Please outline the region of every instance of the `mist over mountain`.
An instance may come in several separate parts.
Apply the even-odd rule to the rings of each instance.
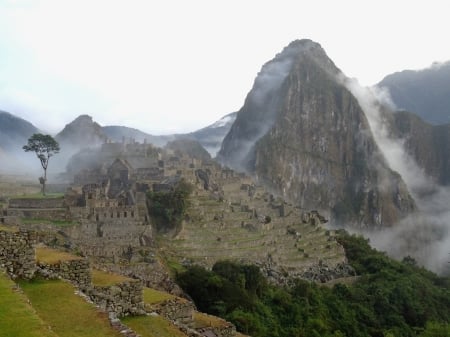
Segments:
[[[190,133],[167,135],[152,135],[133,128],[122,126],[103,126],[102,129],[111,141],[120,142],[124,139],[134,139],[134,140],[142,143],[145,141],[159,147],[163,147],[169,142],[178,139],[189,139],[198,141],[209,153],[210,155],[214,157],[220,148],[222,142],[235,120],[237,113],[233,112],[224,116],[219,120],[210,125],[196,131]]]
[[[431,178],[437,185],[450,185],[450,124],[432,125],[424,121],[415,114],[405,111],[398,111],[393,114],[393,134],[398,138],[403,140],[403,145],[408,154],[413,158],[419,167],[423,169],[426,175]]]
[[[388,75],[376,86],[388,88],[392,100],[399,110],[404,110],[412,112],[420,116],[423,120],[435,125],[450,123],[450,61],[442,64],[435,63],[431,67],[421,70],[406,70]]]
[[[212,157],[215,157],[220,149],[223,140],[228,133],[232,126],[237,116],[237,112],[233,112],[224,116],[219,120],[212,124],[205,127],[194,132],[182,135],[175,135],[181,138],[192,138],[196,140],[209,152]]]
[[[40,132],[34,125],[27,121],[14,115],[4,111],[0,111],[0,160],[1,162],[0,171],[10,173],[26,173],[33,169],[36,162],[32,154],[24,152],[22,148],[27,142],[29,137],[35,133]]]
[[[165,145],[169,141],[170,141],[176,138],[172,135],[164,135],[158,136],[149,134],[137,129],[124,126],[103,126],[102,129],[106,136],[111,140],[115,142],[121,142],[125,139],[133,139],[136,141],[141,143],[146,142],[151,143],[156,146],[161,147]]]
[[[23,119],[4,111],[0,111],[0,143],[1,147],[5,150],[16,150],[18,144],[25,145],[29,137],[35,133],[40,132],[34,125],[27,121]]]
[[[61,148],[56,165],[58,170],[61,172],[65,171],[65,167],[67,162],[74,154],[83,149],[98,147],[108,139],[108,138],[98,123],[93,121],[92,117],[87,115],[81,115],[65,126],[62,131],[55,136],[55,140],[59,142]]]
[[[367,228],[391,226],[415,209],[415,204],[399,174],[391,170],[376,143],[364,112],[356,99],[341,81],[342,73],[328,57],[319,44],[309,40],[294,41],[272,60],[264,65],[237,116],[236,120],[222,145],[218,158],[223,163],[237,169],[243,169],[253,174],[263,183],[271,187],[275,192],[305,208],[317,208],[331,215],[332,223]]]

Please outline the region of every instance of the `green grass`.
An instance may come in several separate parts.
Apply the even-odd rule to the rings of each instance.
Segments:
[[[144,302],[147,304],[154,304],[164,302],[164,301],[176,298],[175,296],[168,293],[149,288],[144,288],[143,290],[143,294]]]
[[[39,247],[37,248],[36,249],[36,259],[38,262],[50,264],[51,265],[58,264],[63,261],[66,261],[79,260],[84,258],[69,253],[53,249],[46,247]]]
[[[48,329],[48,325],[43,322],[33,309],[27,302],[27,298],[15,288],[14,282],[9,279],[7,275],[0,271],[0,337],[58,337],[55,333]]]
[[[207,327],[216,327],[218,328],[227,326],[227,322],[224,320],[218,317],[209,315],[199,312],[195,312],[193,317],[194,319],[194,325],[196,329],[199,329]]]
[[[137,316],[133,317],[126,317],[122,319],[122,322],[137,333],[142,337],[185,337],[187,336],[183,333],[175,326],[168,321],[159,316]]]
[[[19,231],[17,227],[12,226],[8,226],[0,225],[0,231],[9,232],[17,232]]]
[[[95,286],[110,286],[133,280],[133,279],[117,274],[110,273],[102,271],[96,269],[92,269],[91,272],[92,280],[92,284]]]
[[[88,303],[80,297],[74,294],[74,286],[59,280],[44,281],[42,280],[35,280],[31,282],[22,281],[20,284],[25,293],[30,300],[33,307],[44,322],[60,337],[90,337],[94,336],[111,337],[117,337],[122,335],[110,327],[109,321],[106,313],[99,312],[93,305]]]
[[[69,227],[77,224],[76,222],[64,220],[52,220],[36,218],[22,218],[21,220],[23,224],[46,224],[53,225],[59,227]]]
[[[12,196],[11,199],[53,199],[62,198],[64,197],[64,193],[46,193],[46,195],[42,195],[42,193],[35,193],[31,194],[28,194]]]

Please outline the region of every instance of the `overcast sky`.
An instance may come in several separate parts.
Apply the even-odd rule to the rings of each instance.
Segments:
[[[320,43],[328,55],[347,76],[357,78],[362,85],[372,85],[396,70],[426,68],[432,63],[450,60],[449,23],[446,1],[345,1],[303,1],[199,0],[131,1],[77,1],[0,0],[0,108],[26,119],[45,131],[57,132],[80,114],[89,114],[102,125],[125,125],[156,134],[191,131],[203,127],[240,108],[261,66],[293,40],[308,38]]]

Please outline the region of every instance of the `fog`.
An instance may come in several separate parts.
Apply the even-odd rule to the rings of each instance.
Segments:
[[[379,231],[368,232],[362,233],[369,237],[372,245],[378,249],[385,251],[394,258],[401,259],[406,256],[411,256],[421,265],[440,274],[449,274],[450,248],[450,188],[436,185],[416,163],[414,159],[407,153],[404,147],[404,140],[393,138],[389,123],[390,119],[389,114],[395,113],[395,109],[389,97],[389,93],[378,88],[363,88],[356,81],[347,79],[340,79],[357,99],[365,113],[376,141],[391,168],[401,175],[417,205],[418,211],[389,228]]]
[[[238,113],[236,120],[229,133],[225,138],[217,157],[224,165],[228,165],[239,171],[246,171],[253,160],[252,154],[255,143],[267,133],[275,122],[280,104],[282,86],[290,72],[296,59],[301,52],[316,47],[315,43],[304,41],[296,41],[283,49],[281,53],[277,54],[274,59],[264,64],[261,70],[258,74],[251,89],[246,98],[244,105]]]

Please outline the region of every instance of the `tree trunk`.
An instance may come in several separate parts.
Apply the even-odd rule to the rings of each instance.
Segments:
[[[46,177],[46,169],[44,169],[44,173],[43,186],[43,196],[47,195],[45,193]]]

